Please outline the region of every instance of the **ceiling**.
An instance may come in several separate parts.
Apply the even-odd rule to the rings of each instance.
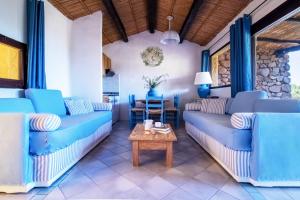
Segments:
[[[185,39],[198,44],[204,46],[209,42],[244,8],[252,1],[250,0],[204,0],[200,7],[186,34]],[[103,12],[103,45],[122,39],[117,29],[102,0],[49,0],[54,6],[70,19],[73,20],[83,16],[89,15],[100,10]],[[142,32],[148,30],[148,21],[147,0],[115,0],[111,0],[124,26],[127,36]],[[188,14],[190,9],[192,8],[193,0],[157,0],[156,26],[155,29],[163,32],[168,29],[168,23],[166,19],[168,15],[174,16],[172,28],[178,32],[180,31]],[[149,1],[156,1],[156,0],[148,0]]]
[[[274,50],[282,49],[300,45],[300,13],[297,14],[282,22],[268,29],[260,34],[259,33],[258,39],[258,45],[264,48]],[[260,40],[259,39],[259,38],[265,38]],[[265,40],[266,41],[261,41],[261,40]],[[273,40],[272,42],[270,41]]]

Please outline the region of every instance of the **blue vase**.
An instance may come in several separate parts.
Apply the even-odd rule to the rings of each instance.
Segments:
[[[149,95],[147,96],[158,96],[158,92],[157,92],[156,88],[150,88],[147,94]]]
[[[198,93],[199,97],[203,98],[207,98],[210,94],[210,89],[209,85],[205,85],[207,84],[203,85],[200,85],[198,88]]]

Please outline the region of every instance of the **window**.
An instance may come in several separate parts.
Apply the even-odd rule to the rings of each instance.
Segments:
[[[2,35],[0,35],[0,87],[20,88],[24,88],[25,83],[24,68],[26,66],[25,62],[26,50],[26,45],[6,37]]]
[[[300,98],[300,81],[299,77],[300,73],[300,63],[299,59],[300,53],[300,13],[290,17],[290,18],[282,20],[278,23],[265,30],[257,35],[256,50],[256,82],[255,88],[258,90],[262,90],[268,93],[269,98],[281,99],[286,98]]]
[[[212,87],[227,86],[229,86],[231,83],[230,72],[230,45],[228,44],[220,50],[215,53],[211,56],[211,73],[213,84],[212,82]]]

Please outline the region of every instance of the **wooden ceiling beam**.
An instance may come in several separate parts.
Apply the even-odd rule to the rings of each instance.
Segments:
[[[295,40],[279,39],[271,38],[263,37],[259,37],[258,36],[257,41],[267,42],[276,43],[282,44],[283,43],[291,43],[300,44],[300,40]]]
[[[115,7],[112,2],[112,0],[103,0],[104,6],[106,7],[107,11],[109,14],[117,29],[119,34],[124,42],[128,42],[128,37],[126,31],[122,22],[117,12]]]
[[[203,3],[203,0],[194,0],[192,5],[186,18],[182,26],[179,34],[180,38],[180,43],[182,43],[185,37],[193,23],[197,15],[199,10]]]
[[[300,23],[300,18],[289,18],[285,21],[289,22],[293,22]]]
[[[294,46],[286,48],[279,49],[275,51],[275,54],[278,56],[291,52],[298,51],[300,51],[300,45],[296,46]]]
[[[155,31],[157,20],[157,14],[158,0],[147,0],[148,19],[148,28],[150,33],[154,33]]]

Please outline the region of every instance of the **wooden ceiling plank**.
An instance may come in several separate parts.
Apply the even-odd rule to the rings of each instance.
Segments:
[[[57,5],[58,5],[61,10],[65,15],[66,16],[71,19],[72,19],[73,21],[74,17],[70,12],[69,13],[67,9],[65,9],[63,5],[57,0],[51,0],[51,2],[52,2]]]
[[[120,36],[124,42],[128,42],[128,37],[126,33],[126,31],[122,22],[112,2],[112,0],[103,0],[104,5],[106,8],[117,29],[119,33]]]
[[[137,25],[137,18],[134,12],[133,7],[132,0],[127,1],[129,2],[129,4],[131,12],[132,15],[134,20],[136,31],[136,32],[140,32],[140,31]]]
[[[269,38],[263,37],[259,37],[258,36],[257,41],[269,42],[274,43],[291,43],[300,44],[300,40],[291,40],[281,39]]]
[[[186,17],[182,26],[179,34],[180,38],[180,43],[182,43],[186,35],[195,19],[195,18],[197,15],[199,10],[203,3],[203,0],[194,0],[192,5],[189,11],[187,16]]]
[[[91,16],[92,12],[87,5],[84,0],[80,0],[80,2],[83,8],[84,8]]]
[[[150,33],[154,33],[155,31],[157,20],[157,14],[158,0],[147,0],[148,19],[148,28]]]
[[[206,16],[202,23],[198,28],[197,30],[192,37],[192,40],[194,40],[196,36],[203,26],[208,20],[215,11],[215,10],[218,6],[218,4],[223,0],[218,0],[211,12]]]

